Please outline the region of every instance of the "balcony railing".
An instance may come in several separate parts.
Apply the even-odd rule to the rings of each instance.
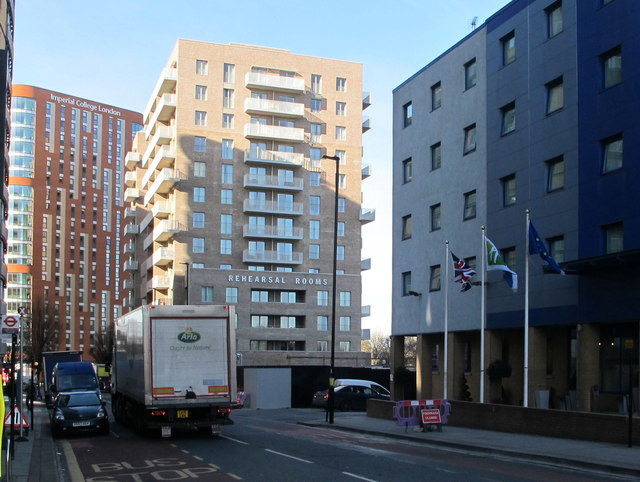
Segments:
[[[247,238],[266,238],[279,239],[296,240],[303,239],[304,235],[304,229],[300,227],[284,228],[280,228],[276,226],[247,225],[249,224],[243,226],[243,236]]]
[[[173,248],[163,247],[159,249],[155,250],[152,256],[152,264],[156,266],[165,266],[170,263],[174,261],[174,252]]]
[[[148,118],[145,133],[147,138],[151,135],[153,135],[157,126],[157,122],[168,122],[175,113],[177,96],[175,94],[165,93],[158,98],[153,111]]]
[[[299,103],[273,100],[256,98],[247,98],[245,101],[245,112],[252,114],[264,114],[275,115],[281,117],[304,117],[304,104]]]
[[[371,258],[363,258],[365,259],[361,259],[361,271],[371,270]]]
[[[244,158],[246,163],[261,163],[283,165],[290,167],[298,167],[304,165],[304,155],[301,153],[295,153],[269,150],[255,149],[250,150],[245,150]]]
[[[170,191],[177,182],[186,179],[186,175],[177,169],[165,168],[156,173],[156,177],[144,197],[144,204],[147,205],[153,198],[157,194],[165,194]]]
[[[133,290],[134,288],[134,281],[130,279],[127,279],[123,280],[123,289],[128,290]]]
[[[142,157],[141,163],[143,168],[147,168],[147,165],[150,158],[154,153],[156,147],[164,145],[170,144],[172,140],[175,136],[175,128],[167,126],[158,126],[153,136]]]
[[[134,169],[140,162],[141,157],[140,153],[136,152],[128,152],[125,156],[125,164],[127,169]]]
[[[362,305],[361,308],[361,316],[363,317],[367,317],[371,316],[371,306],[369,305]]]
[[[147,122],[148,118],[154,107],[158,96],[174,91],[178,77],[177,68],[163,68],[153,91],[152,96],[147,105],[144,112],[144,121]]]
[[[303,78],[299,77],[288,77],[260,72],[248,72],[245,77],[245,86],[248,88],[275,90],[279,91],[297,93],[303,93],[305,90],[305,82]]]
[[[123,267],[125,271],[137,271],[138,269],[138,261],[133,259],[130,259],[125,261]]]
[[[137,202],[141,195],[141,191],[139,189],[130,187],[126,189],[125,188],[124,197],[125,202]]]
[[[361,223],[362,224],[366,224],[375,220],[375,209],[365,208],[361,208],[360,216],[359,219]]]
[[[304,142],[304,129],[300,128],[270,125],[260,124],[246,124],[244,128],[244,136],[248,138],[257,138],[296,143]]]
[[[278,189],[282,190],[299,191],[303,190],[304,186],[304,180],[299,178],[286,179],[276,176],[257,176],[250,174],[246,174],[244,177],[244,187],[255,188]]]
[[[131,187],[135,186],[137,179],[137,173],[134,171],[127,171],[126,173],[125,171],[125,176],[124,180],[126,186]]]
[[[362,108],[363,110],[370,106],[372,102],[372,93],[363,91],[362,94]]]
[[[298,202],[288,203],[279,203],[276,201],[260,201],[249,199],[245,199],[243,205],[244,212],[257,212],[277,214],[299,215],[303,215],[303,204]]]
[[[184,231],[184,226],[180,223],[178,221],[165,219],[161,221],[158,225],[153,231],[153,241],[160,242],[164,242],[170,239],[177,233]]]
[[[164,275],[158,275],[152,277],[147,283],[147,289],[169,289],[171,286],[171,277]]]
[[[124,235],[126,236],[130,235],[139,234],[139,225],[135,223],[130,223],[126,225],[125,226],[124,231]]]
[[[153,217],[158,218],[165,218],[169,217],[172,213],[171,204],[169,201],[159,201],[154,203],[153,207],[151,212],[152,212]]]
[[[362,133],[364,133],[371,129],[371,120],[369,117],[365,116],[364,115],[362,122]]]
[[[133,242],[128,242],[124,244],[124,253],[127,254],[135,253],[136,250],[135,245]]]
[[[243,262],[252,263],[293,264],[301,264],[303,261],[303,256],[301,252],[281,253],[274,251],[251,252],[250,250],[243,250]]]
[[[137,209],[134,205],[133,207],[127,207],[125,210],[125,215],[124,213],[125,218],[133,218],[135,219],[137,213]]]

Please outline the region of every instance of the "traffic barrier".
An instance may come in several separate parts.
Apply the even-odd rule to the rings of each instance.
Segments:
[[[437,431],[442,431],[442,424],[446,424],[451,413],[451,405],[448,400],[440,399],[424,399],[420,400],[405,400],[397,401],[393,409],[393,413],[397,425],[405,427],[405,433],[409,425],[423,427],[426,425],[435,425]]]

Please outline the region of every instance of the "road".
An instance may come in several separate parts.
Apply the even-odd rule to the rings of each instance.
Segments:
[[[432,480],[437,481],[559,481],[566,482],[616,480],[599,474],[574,471],[515,460],[446,449],[439,450],[419,443],[330,429],[305,426],[296,422],[323,419],[324,412],[312,409],[285,409],[281,410],[238,410],[233,413],[234,425],[224,427],[222,437],[216,438],[182,434],[169,439],[143,438],[113,422],[110,436],[87,436],[71,437],[59,442],[59,450],[66,452],[71,476],[88,482],[182,480],[225,481],[229,480],[274,481],[394,481]]]

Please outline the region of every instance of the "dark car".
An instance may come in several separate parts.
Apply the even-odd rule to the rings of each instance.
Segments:
[[[369,398],[388,400],[391,398],[388,394],[379,392],[369,387],[353,385],[342,385],[334,388],[334,407],[341,411],[360,410],[366,410],[367,402]],[[328,390],[323,390],[315,393],[312,402],[312,406],[327,409],[328,405]]]
[[[63,434],[85,432],[97,432],[104,435],[109,434],[109,423],[106,408],[104,403],[94,391],[88,391],[86,392],[67,392],[59,393],[54,402],[51,417],[51,429],[53,437],[61,437]]]

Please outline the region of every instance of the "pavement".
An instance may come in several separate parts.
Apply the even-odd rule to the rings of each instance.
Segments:
[[[330,429],[335,429],[388,437],[442,449],[457,450],[478,454],[483,454],[592,471],[640,479],[640,446],[628,447],[627,445],[565,439],[473,429],[455,426],[443,425],[441,432],[435,431],[416,432],[413,427],[398,426],[394,420],[369,417],[364,412],[335,412],[333,425],[322,419],[298,422],[304,425]],[[21,482],[71,482],[64,454],[58,453],[50,432],[48,411],[43,402],[35,402],[33,427],[27,431],[23,430],[25,441],[15,441],[10,477],[6,479],[6,447],[2,451],[2,480]],[[25,406],[25,418],[31,423],[31,414]],[[19,439],[20,433],[17,429],[14,437]]]

